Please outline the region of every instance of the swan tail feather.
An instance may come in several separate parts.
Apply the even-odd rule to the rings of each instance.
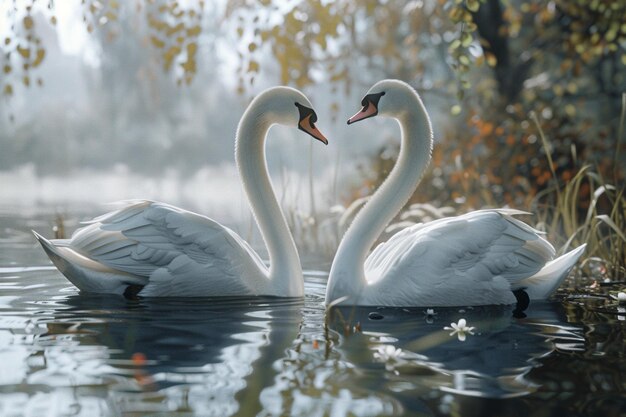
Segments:
[[[115,270],[82,255],[76,252],[67,244],[65,240],[58,240],[50,241],[38,233],[33,230],[32,232],[37,240],[42,246],[47,255],[56,267],[68,280],[82,291],[119,294],[123,294],[130,284],[145,285],[145,279],[119,271]]]
[[[539,300],[546,299],[558,288],[569,273],[585,250],[586,243],[577,248],[549,262],[538,272],[534,275],[518,282],[515,289],[525,289],[531,300]]]

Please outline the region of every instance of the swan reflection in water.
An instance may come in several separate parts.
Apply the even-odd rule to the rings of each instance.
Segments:
[[[533,303],[526,319],[515,319],[508,308],[434,309],[433,315],[423,309],[333,308],[327,315],[328,326],[324,326],[324,288],[322,279],[315,283],[308,282],[306,300],[248,299],[172,299],[127,301],[114,296],[60,295],[56,290],[39,292],[37,296],[7,300],[6,313],[0,314],[0,341],[7,361],[3,363],[5,392],[0,397],[0,405],[18,415],[69,415],[103,416],[108,415],[345,415],[368,416],[385,415],[450,414],[439,407],[481,410],[491,398],[523,397],[506,403],[523,411],[525,394],[538,390],[530,371],[557,347],[560,351],[581,348],[580,330],[567,325],[560,305]],[[463,341],[444,328],[464,317],[475,332]],[[383,354],[402,350],[402,360],[395,362]],[[394,351],[378,351],[383,347],[394,347]]]
[[[128,301],[118,297],[83,295],[65,297],[56,306],[52,320],[44,320],[47,331],[39,336],[36,344],[44,345],[32,355],[42,355],[45,349],[46,367],[30,375],[30,380],[53,385],[68,386],[82,385],[81,394],[75,399],[79,407],[91,406],[100,409],[95,415],[106,415],[103,409],[120,413],[169,412],[194,412],[201,415],[257,414],[262,408],[259,399],[261,391],[274,382],[273,363],[282,357],[297,337],[302,319],[302,300],[269,298],[172,299]],[[51,355],[46,345],[62,346],[63,358]],[[106,399],[94,400],[103,393]]]
[[[374,378],[366,382],[375,390],[412,393],[411,398],[427,396],[434,389],[442,393],[451,393],[467,397],[506,398],[528,395],[540,388],[526,375],[537,365],[540,358],[550,355],[557,348],[564,350],[579,350],[584,348],[584,339],[579,328],[567,324],[561,303],[534,303],[524,319],[513,318],[512,308],[503,306],[421,309],[335,307],[329,312],[327,317],[330,329],[343,336],[343,342],[339,347],[351,362],[366,369],[385,367],[387,378]],[[448,327],[457,322],[464,318],[468,327],[475,327],[471,332],[458,332]],[[379,373],[370,373],[373,377]]]

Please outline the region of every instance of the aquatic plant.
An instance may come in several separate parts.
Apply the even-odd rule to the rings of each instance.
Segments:
[[[449,326],[445,326],[443,330],[452,330],[450,336],[458,335],[458,340],[462,342],[466,340],[466,334],[474,335],[475,327],[467,326],[466,319],[462,318],[456,323],[452,322]]]
[[[620,147],[620,141],[616,140],[615,163],[613,170],[613,183],[600,173],[600,169],[589,164],[585,165],[568,181],[561,183],[556,174],[556,165],[551,156],[552,145],[544,133],[538,120],[537,115],[533,113],[531,117],[536,124],[553,178],[553,185],[536,195],[531,210],[537,214],[539,222],[537,227],[546,232],[551,240],[559,244],[561,253],[579,244],[587,243],[585,259],[581,262],[582,266],[596,266],[594,271],[587,269],[588,275],[597,278],[598,272],[603,280],[619,280],[626,276],[626,196],[626,185],[616,185],[620,175],[618,164]],[[626,94],[623,94],[623,109],[618,132],[622,135],[626,108]]]
[[[383,346],[378,346],[373,354],[374,359],[385,364],[385,368],[389,371],[393,371],[397,366],[400,366],[405,363],[404,359],[405,355],[402,349],[396,347],[392,345],[381,345]]]

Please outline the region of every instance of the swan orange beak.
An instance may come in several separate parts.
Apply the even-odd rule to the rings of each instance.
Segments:
[[[307,133],[316,139],[320,141],[326,145],[328,145],[328,141],[326,137],[321,133],[314,123],[310,121],[312,115],[310,114],[299,121],[298,128]]]
[[[349,125],[358,121],[366,119],[377,115],[378,111],[377,106],[369,100],[368,100],[365,106],[357,113],[349,119],[348,118],[347,124]]]

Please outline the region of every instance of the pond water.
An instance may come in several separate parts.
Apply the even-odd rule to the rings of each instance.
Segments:
[[[50,235],[54,211],[0,209],[0,416],[273,416],[277,415],[318,416],[626,416],[626,314],[604,296],[570,296],[560,301],[531,305],[524,318],[514,318],[510,308],[393,309],[385,308],[336,309],[327,314],[323,304],[328,265],[307,266],[305,300],[251,299],[145,299],[132,301],[113,296],[81,295],[51,264],[30,233],[31,228]],[[464,318],[474,333],[456,334],[443,328]],[[87,218],[89,213],[75,210],[71,216]]]

